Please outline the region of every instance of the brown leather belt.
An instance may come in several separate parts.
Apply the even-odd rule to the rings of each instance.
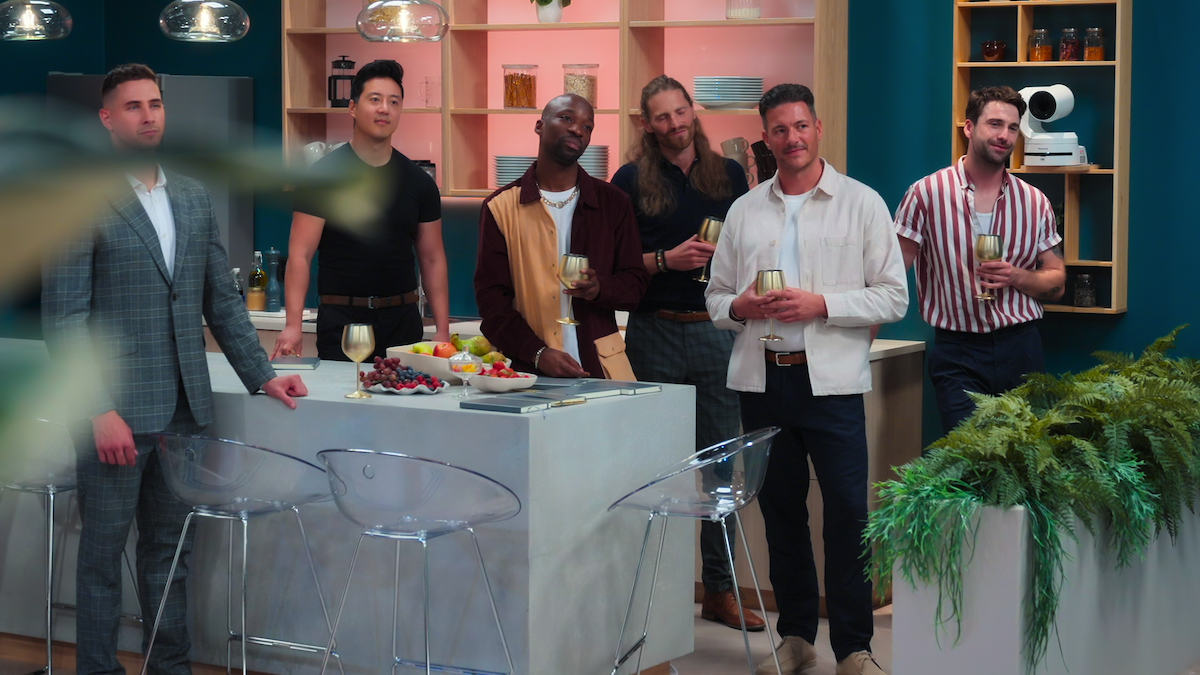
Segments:
[[[419,301],[419,293],[415,291],[404,294],[386,297],[376,296],[363,297],[328,295],[319,296],[320,304],[360,307],[371,309],[379,309],[414,304]]]
[[[767,364],[781,366],[786,366],[801,365],[808,362],[806,352],[776,352],[769,350],[765,350],[765,359]]]
[[[708,312],[702,311],[683,311],[657,310],[654,314],[656,318],[682,323],[691,323],[705,321],[710,321],[710,316]]]

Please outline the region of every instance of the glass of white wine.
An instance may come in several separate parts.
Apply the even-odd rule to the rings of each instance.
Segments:
[[[756,293],[761,296],[765,295],[771,290],[781,291],[786,289],[786,285],[783,270],[761,270],[757,272],[756,289]],[[760,340],[766,342],[773,342],[782,341],[783,338],[774,334],[773,323],[773,318],[769,318],[769,326],[768,335],[760,336]]]
[[[565,288],[574,288],[574,283],[585,279],[583,272],[589,265],[588,257],[584,255],[567,253],[561,256],[558,277]],[[566,325],[580,325],[573,317],[573,297],[568,296],[568,311],[567,316],[556,319],[558,323]]]
[[[707,217],[702,222],[698,234],[698,240],[716,246],[719,242],[720,235],[723,227],[723,221],[713,217]],[[706,283],[710,280],[711,268],[711,259],[703,266],[701,275],[695,279],[700,282]]]
[[[992,234],[982,234],[977,236],[975,247],[975,257],[979,263],[1000,260],[1003,256],[1003,243],[1000,235]],[[975,294],[976,299],[984,301],[991,301],[996,299],[996,295],[991,290],[981,286],[979,292]],[[977,275],[976,282],[981,282]]]
[[[356,391],[345,395],[346,398],[357,399],[372,398],[371,394],[361,390],[360,364],[374,353],[375,347],[375,338],[371,324],[352,323],[344,326],[341,344],[344,354],[355,363],[356,381]]]

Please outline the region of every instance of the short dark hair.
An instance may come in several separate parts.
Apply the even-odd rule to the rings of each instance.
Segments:
[[[760,116],[765,130],[767,112],[779,106],[791,103],[806,103],[814,119],[817,118],[814,95],[808,87],[800,84],[787,83],[774,86],[760,98],[759,109]]]
[[[389,59],[379,59],[371,62],[362,67],[356,74],[351,84],[351,99],[357,103],[367,82],[373,79],[382,78],[392,79],[400,88],[402,100],[404,96],[404,90],[403,81],[404,71],[402,67],[397,61]]]
[[[129,63],[115,67],[106,74],[102,86],[101,94],[103,100],[121,84],[132,81],[145,80],[151,80],[158,84],[158,75],[146,65],[137,63]]]
[[[976,89],[970,93],[966,109],[966,119],[976,125],[979,117],[988,103],[993,102],[999,102],[1015,106],[1018,111],[1018,117],[1024,116],[1027,108],[1027,104],[1019,93],[1010,86],[995,86]]]

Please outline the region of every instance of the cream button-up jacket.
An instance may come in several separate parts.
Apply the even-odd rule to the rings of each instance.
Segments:
[[[813,395],[861,394],[872,389],[869,361],[871,325],[899,321],[908,307],[907,275],[889,211],[883,199],[871,188],[838,172],[823,159],[824,169],[815,193],[802,207],[793,223],[785,223],[785,203],[775,177],[761,184],[735,202],[728,213],[712,263],[711,280],[706,292],[706,304],[715,326],[738,332],[728,370],[727,387],[739,391],[760,393],[766,391],[764,344],[758,337],[767,333],[767,320],[733,321],[729,315],[733,300],[755,282],[758,270],[777,269],[785,226],[799,227],[800,280],[786,279],[788,286],[823,295],[830,316],[805,322],[804,335]]]

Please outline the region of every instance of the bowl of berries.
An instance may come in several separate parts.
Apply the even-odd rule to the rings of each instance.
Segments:
[[[503,363],[497,362],[489,366],[485,364],[483,370],[478,374],[470,379],[470,385],[481,391],[491,393],[499,393],[528,388],[537,381],[537,376],[532,374],[516,372]]]
[[[448,386],[447,382],[438,377],[401,364],[400,359],[392,357],[387,358],[375,357],[373,369],[359,374],[364,388],[374,391],[402,395],[437,393]]]

